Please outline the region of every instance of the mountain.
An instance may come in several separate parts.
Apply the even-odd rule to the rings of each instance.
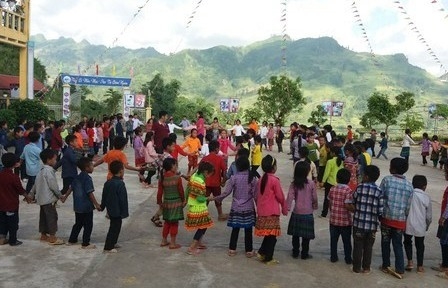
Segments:
[[[86,41],[78,42],[64,37],[54,40],[46,40],[41,34],[31,37],[35,42],[35,55],[47,68],[49,74],[55,78],[59,71],[76,74],[79,64],[82,71],[90,66],[87,74],[93,74],[95,62],[99,65],[101,75],[112,75],[112,66],[116,66],[116,75],[127,77],[132,66],[135,74],[131,88],[138,92],[142,84],[152,79],[157,73],[161,73],[164,79],[178,79],[182,84],[181,94],[188,97],[203,96],[216,102],[218,98],[239,97],[243,106],[248,106],[255,101],[258,88],[268,82],[270,76],[285,73],[291,78],[301,77],[303,91],[308,103],[306,110],[298,116],[303,121],[309,117],[309,110],[325,100],[345,101],[343,121],[356,121],[366,108],[366,99],[375,91],[381,91],[393,96],[403,91],[415,92],[418,107],[432,103],[445,103],[445,97],[448,93],[448,84],[418,67],[411,65],[404,54],[386,55],[376,55],[355,52],[341,46],[332,38],[328,37],[299,39],[295,41],[288,39],[284,42],[279,35],[244,47],[236,47],[218,46],[203,50],[187,49],[171,55],[165,55],[158,52],[152,47],[134,50],[121,47],[108,48],[102,45],[92,45]],[[286,65],[282,65],[283,46],[286,57]]]

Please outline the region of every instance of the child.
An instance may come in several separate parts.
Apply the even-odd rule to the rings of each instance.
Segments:
[[[81,125],[75,125],[75,127],[73,129],[73,134],[76,138],[76,150],[83,150],[83,138],[81,133],[81,129],[82,129]]]
[[[198,165],[198,159],[199,151],[201,148],[201,142],[198,137],[198,130],[196,129],[191,129],[191,134],[189,138],[181,145],[181,148],[188,148],[188,151],[190,155],[188,157],[188,174],[190,174],[191,170],[196,168]]]
[[[91,176],[89,176],[94,170],[93,164],[91,158],[83,157],[78,162],[78,166],[81,171],[73,181],[71,185],[73,193],[73,200],[75,215],[75,224],[74,224],[68,241],[68,245],[72,245],[78,243],[78,236],[82,228],[84,229],[81,249],[93,249],[97,248],[94,244],[90,244],[90,238],[93,227],[93,210],[96,209],[101,212],[101,207],[94,195],[94,188]]]
[[[328,147],[327,145],[325,136],[319,136],[318,140],[319,142],[320,147],[319,150],[319,157],[318,182],[322,182],[322,179],[325,171],[325,167],[328,159],[327,160],[329,150],[328,152]]]
[[[7,243],[11,246],[17,246],[23,243],[17,239],[17,233],[19,221],[19,195],[26,195],[26,191],[22,186],[19,176],[13,173],[13,169],[20,166],[20,160],[14,153],[4,153],[1,158],[1,161],[3,165],[3,170],[0,171],[0,182],[2,186],[2,189],[0,193],[0,245],[3,245]],[[5,238],[9,233],[9,241]]]
[[[40,136],[38,132],[31,131],[28,136],[30,143],[25,146],[23,152],[20,157],[25,164],[26,169],[26,173],[28,177],[28,181],[25,190],[29,193],[34,185],[36,177],[41,167],[40,160],[40,154],[42,150],[37,146],[37,142],[40,140]]]
[[[170,133],[168,137],[168,138],[172,140],[171,144],[170,144],[166,146],[171,146],[172,144],[172,147],[167,148],[163,144],[163,142],[164,138],[162,141],[162,146],[164,151],[167,151],[168,148],[169,151],[169,152],[174,159],[178,160],[179,154],[183,156],[188,156],[188,153],[185,152],[181,147],[181,146],[176,143],[177,139],[177,135],[174,133]],[[162,157],[165,158],[167,157]]]
[[[141,127],[137,127],[134,131],[134,135],[135,135],[133,142],[134,153],[135,159],[135,166],[140,166],[145,165],[145,146],[142,138],[143,132]],[[141,171],[140,174],[143,175],[145,171]]]
[[[306,140],[307,142],[305,146],[307,149],[308,147],[309,155],[307,156],[310,161],[314,163],[315,167],[318,167],[319,165],[319,158],[318,151],[319,147],[318,144],[315,143],[314,138],[314,133],[311,133],[311,132],[307,134],[307,138]]]
[[[246,157],[248,160],[250,154],[249,150],[244,148],[240,148],[237,152],[235,156],[235,161],[231,163],[231,164],[228,169],[226,175],[226,179],[230,179],[231,177],[237,173],[236,160],[240,157]]]
[[[66,195],[62,195],[59,189],[54,169],[53,168],[57,161],[57,155],[55,151],[51,149],[45,149],[40,154],[40,158],[44,164],[43,168],[39,172],[36,177],[34,186],[32,188],[29,194],[30,198],[34,198],[39,206],[40,204],[39,229],[41,234],[40,241],[47,241],[52,245],[60,245],[65,244],[63,240],[56,237],[56,233],[58,229],[57,220],[58,222],[58,214],[56,208],[56,202],[60,199],[64,202],[66,198]]]
[[[402,157],[407,161],[405,162],[409,162],[410,149],[410,145],[415,143],[411,136],[411,130],[409,129],[405,129],[405,134],[403,138],[402,144],[402,148],[400,153],[400,157]],[[422,148],[423,150],[423,147]]]
[[[269,125],[267,135],[268,149],[270,151],[272,151],[272,146],[274,145],[275,131],[273,125],[273,123],[269,123]]]
[[[406,222],[414,190],[411,183],[407,180],[403,174],[407,172],[408,168],[408,160],[401,158],[393,158],[390,163],[390,170],[391,175],[385,176],[382,181],[380,187],[384,196],[384,207],[383,216],[381,220],[381,246],[383,263],[381,269],[386,274],[390,268],[390,244],[392,240],[395,256],[395,272],[399,274],[404,274],[404,262],[402,238],[406,227]]]
[[[386,151],[388,147],[388,141],[385,132],[381,132],[380,134],[381,140],[379,143],[380,147],[380,150],[377,156],[376,157],[378,160],[381,155],[387,160],[388,160],[387,156],[386,155]]]
[[[18,127],[16,127],[13,131],[14,137],[13,141],[10,144],[10,146],[15,146],[14,153],[19,159],[20,161],[20,156],[21,156],[24,150],[25,144],[25,139],[23,136],[24,133],[22,128]],[[14,169],[15,174],[18,175],[20,174],[20,178],[22,179],[26,178],[26,171],[25,162],[21,163],[23,164],[15,168]]]
[[[347,127],[347,138],[346,136],[347,143],[352,143],[353,141],[353,134],[352,127],[353,126],[349,125]]]
[[[362,267],[362,272],[368,274],[371,272],[372,249],[375,239],[378,226],[379,217],[382,215],[383,209],[383,194],[375,182],[380,177],[380,171],[378,167],[373,165],[369,165],[365,169],[362,181],[353,194],[353,204],[351,205],[351,209],[354,213],[353,222],[353,238],[354,242],[353,251],[353,266],[352,271],[356,273],[360,273]]]
[[[234,147],[229,139],[227,134],[227,130],[223,129],[220,133],[220,137],[218,140],[220,146],[220,150],[223,154],[224,160],[225,158],[226,168],[228,163],[229,149],[236,152],[236,147]]]
[[[94,154],[95,154],[94,147],[95,142],[94,139],[95,134],[94,129],[94,122],[95,121],[91,120],[87,122],[87,127],[86,132],[88,136],[88,157],[93,158]]]
[[[430,155],[429,152],[430,152],[431,142],[427,133],[423,133],[422,137],[422,141],[418,143],[422,145],[421,150],[422,162],[422,166],[425,166],[427,163],[426,157]]]
[[[351,176],[348,185],[350,187],[351,191],[355,191],[358,184],[358,159],[356,150],[353,144],[347,143],[344,147],[344,153],[346,156],[344,160],[344,168],[348,170],[349,171]]]
[[[206,191],[206,179],[214,173],[214,168],[211,163],[202,161],[199,165],[197,171],[190,177],[190,181],[188,182],[186,194],[187,196],[188,210],[185,222],[185,228],[189,231],[196,230],[193,240],[187,251],[187,254],[192,255],[196,255],[199,253],[199,249],[206,249],[206,247],[201,241],[207,229],[213,227],[213,222],[208,213]]]
[[[250,170],[250,164],[247,157],[239,157],[236,161],[237,172],[226,184],[224,193],[220,196],[208,198],[211,201],[221,201],[231,193],[233,193],[233,198],[227,226],[232,228],[232,231],[230,239],[228,255],[232,256],[236,255],[237,242],[240,228],[244,228],[245,236],[245,247],[246,257],[250,258],[254,256],[252,234],[252,230],[255,225],[255,221],[256,217],[254,201],[255,188],[257,184],[257,180],[253,176]]]
[[[128,202],[126,186],[123,180],[124,172],[124,164],[120,161],[112,161],[109,166],[110,173],[112,174],[112,178],[106,181],[103,188],[101,204],[100,206],[101,210],[107,209],[110,221],[110,224],[105,243],[103,253],[118,253],[117,248],[121,247],[117,243],[122,224],[122,219],[129,217],[128,206]],[[122,136],[115,136],[122,138],[127,139]]]
[[[207,162],[213,165],[214,169],[214,174],[206,179],[206,195],[208,198],[211,194],[216,197],[221,195],[221,186],[226,180],[226,172],[227,168],[224,161],[222,157],[217,154],[220,152],[219,147],[219,143],[216,139],[209,142],[210,154],[202,159],[201,162]],[[227,215],[222,212],[222,205],[221,201],[215,201],[215,205],[217,209],[218,215],[218,220],[223,221],[227,220]]]
[[[445,164],[447,163],[448,157],[448,139],[445,139],[444,143],[445,144],[441,145],[440,154],[440,160],[439,162],[441,171],[443,169]]]
[[[209,148],[209,144],[211,140],[212,142],[213,136],[214,135],[207,133],[205,136],[205,143],[202,145],[200,153],[199,153],[201,156],[202,157],[209,155],[210,151]]]
[[[403,242],[408,262],[405,270],[410,271],[413,269],[412,252],[412,237],[414,237],[417,255],[417,273],[424,273],[423,262],[425,248],[424,243],[424,239],[432,220],[432,209],[431,198],[429,194],[425,192],[427,185],[427,180],[425,176],[421,175],[415,175],[412,180],[412,184],[414,188],[414,192],[408,216],[406,220],[406,230],[404,236],[404,242]]]
[[[441,214],[438,223],[438,227],[437,236],[440,240],[441,251],[442,257],[442,262],[439,266],[435,266],[431,267],[432,269],[441,272],[436,275],[442,278],[448,279],[448,220],[447,222],[448,216],[448,186],[444,192],[441,205]],[[448,170],[445,166],[445,180],[448,180]]]
[[[309,254],[309,246],[310,240],[315,238],[314,227],[314,222],[313,211],[318,209],[318,201],[315,183],[309,180],[307,176],[310,171],[310,164],[304,161],[300,161],[295,165],[294,172],[294,180],[290,186],[286,202],[289,211],[291,211],[293,201],[295,201],[295,205],[288,225],[288,235],[292,235],[292,244],[293,248],[292,253],[292,258],[298,258],[300,251],[300,238],[302,238],[302,250],[301,259],[309,259],[313,257]]]
[[[159,181],[157,197],[157,203],[162,210],[163,218],[165,221],[163,225],[162,236],[162,242],[159,246],[163,247],[169,245],[169,249],[178,249],[182,246],[176,243],[176,238],[178,231],[178,224],[179,220],[184,220],[183,208],[186,205],[184,192],[180,175],[177,174],[177,161],[173,158],[166,158],[163,162],[163,169]],[[170,242],[166,239],[170,234]]]
[[[256,177],[259,178],[261,177],[257,170],[260,167],[262,159],[262,144],[261,137],[257,134],[254,138],[254,145],[251,152],[251,164],[252,162],[251,170],[252,174]]]
[[[69,145],[64,151],[63,156],[58,162],[54,168],[57,169],[62,166],[62,171],[61,176],[63,180],[63,187],[61,191],[62,194],[66,194],[74,179],[78,176],[77,165],[77,156],[74,149],[77,147],[77,140],[76,136],[72,135],[66,135],[65,142]]]
[[[310,170],[308,176],[307,175],[309,181],[310,180],[316,182],[317,180],[317,170],[315,164],[309,160],[308,155],[309,157],[309,151],[307,147],[300,147],[298,150],[299,157],[295,163],[294,166],[299,162],[306,162],[310,164]]]
[[[275,139],[278,149],[278,153],[283,153],[283,149],[282,146],[283,140],[285,136],[283,132],[280,124],[278,124],[277,127]]]
[[[261,164],[264,174],[260,181],[257,184],[255,197],[258,214],[255,227],[255,236],[264,237],[261,246],[258,251],[257,256],[264,264],[275,264],[280,263],[273,258],[274,251],[277,240],[276,237],[280,235],[280,213],[286,216],[287,214],[287,207],[279,178],[274,175],[277,169],[276,159],[270,155],[266,155],[263,159]]]
[[[155,149],[153,140],[154,132],[150,131],[150,132],[146,133],[145,140],[143,143],[144,150],[144,154],[145,162],[148,168],[148,174],[144,182],[145,189],[146,188],[150,188],[148,187],[154,188],[155,186],[151,184],[151,178],[156,174],[159,167],[158,160],[159,162],[159,153],[158,155]]]
[[[320,187],[325,187],[325,193],[322,211],[320,217],[324,219],[327,215],[329,206],[328,197],[330,189],[338,183],[336,179],[338,171],[344,167],[343,162],[340,156],[340,148],[332,146],[330,152],[330,157],[332,158],[327,161],[324,174],[321,182],[320,183]]]
[[[431,150],[430,159],[433,163],[433,168],[436,168],[439,160],[440,146],[441,146],[439,140],[438,142],[438,137],[437,135],[433,135],[431,143]]]
[[[101,121],[99,121],[95,123],[96,140],[95,143],[95,155],[98,155],[99,150],[100,150],[104,140],[104,134]]]
[[[352,189],[347,185],[350,181],[351,175],[349,170],[342,168],[337,173],[337,185],[331,188],[328,196],[330,209],[330,230],[331,256],[330,261],[333,263],[338,261],[337,248],[338,241],[340,235],[342,238],[343,245],[344,247],[345,263],[349,265],[352,264],[352,249],[351,240],[352,220],[352,216],[346,205],[352,202]]]
[[[262,123],[262,127],[260,129],[260,134],[259,134],[261,138],[261,146],[265,145],[265,149],[269,148],[268,147],[267,144],[267,140],[268,126],[267,121],[263,121]]]

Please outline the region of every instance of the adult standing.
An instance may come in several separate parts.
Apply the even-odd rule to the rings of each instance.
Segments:
[[[259,126],[255,118],[252,118],[251,122],[248,127],[250,128],[248,129],[253,129],[257,135],[258,133],[259,135]]]
[[[166,123],[167,116],[168,114],[167,112],[163,110],[159,112],[159,117],[158,121],[155,121],[152,126],[152,129],[154,133],[154,143],[155,149],[158,154],[163,154],[163,149],[162,142],[164,138],[168,137],[169,133],[169,129],[167,124]]]
[[[212,131],[212,140],[218,140],[219,136],[219,133],[220,129],[224,129],[220,124],[218,119],[219,118],[215,117],[210,125],[210,127]]]
[[[232,130],[235,137],[243,136],[242,135],[243,133],[247,133],[246,132],[244,128],[241,124],[241,121],[238,119],[237,119],[234,126],[230,129]]]
[[[372,157],[375,157],[376,156],[375,151],[375,146],[377,139],[377,133],[376,129],[371,129],[370,136],[371,141],[372,139],[371,143]]]
[[[154,120],[151,116],[150,120],[149,118],[146,124],[146,133],[147,133],[153,130],[153,126]]]
[[[190,122],[185,115],[184,117],[183,115],[183,118],[181,122],[180,121],[179,126],[181,126],[183,130],[183,133],[184,141],[186,137],[188,132],[188,127],[190,126]]]
[[[138,127],[143,126],[141,125],[145,125],[144,124],[139,118],[138,114],[134,114],[132,121],[133,119],[133,131]]]
[[[103,117],[102,129],[103,133],[103,155],[107,153],[108,149],[110,132],[110,121],[109,117],[105,116],[106,117]]]
[[[54,128],[52,134],[51,149],[57,151],[58,159],[59,160],[60,158],[60,154],[62,150],[63,144],[64,144],[62,139],[61,132],[63,129],[64,128],[61,122],[60,121],[56,121],[54,125]]]
[[[206,133],[204,117],[203,119],[203,113],[202,111],[198,111],[197,114],[197,121],[196,123],[198,135],[199,141],[200,139],[201,147],[203,144],[203,140]]]
[[[409,163],[410,149],[410,145],[413,144],[415,145],[415,143],[411,136],[411,130],[409,129],[405,129],[405,134],[403,138],[402,145],[402,150],[401,148],[400,156],[404,158],[405,159],[407,163]]]

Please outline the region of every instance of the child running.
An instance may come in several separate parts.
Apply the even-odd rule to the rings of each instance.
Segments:
[[[310,240],[315,238],[314,227],[314,222],[313,211],[318,209],[318,202],[315,183],[309,180],[307,176],[310,171],[310,164],[305,161],[300,161],[295,165],[294,172],[294,180],[290,185],[286,203],[287,201],[288,210],[291,211],[293,201],[295,201],[295,205],[288,225],[288,230],[287,234],[292,236],[292,244],[293,248],[292,253],[292,258],[298,258],[300,253],[300,238],[302,238],[302,250],[301,259],[309,259],[313,257],[309,254],[309,246]]]
[[[83,157],[78,162],[78,168],[82,171],[72,182],[71,186],[73,193],[73,202],[75,214],[75,223],[72,228],[71,234],[67,244],[72,245],[78,243],[78,236],[81,230],[84,229],[81,249],[94,249],[97,247],[93,244],[90,244],[90,238],[93,228],[93,210],[96,209],[101,212],[101,206],[97,201],[93,193],[94,191],[93,181],[90,175],[94,169],[91,158]]]
[[[409,214],[406,221],[406,230],[404,236],[404,242],[403,242],[408,262],[406,267],[406,271],[410,271],[414,268],[412,248],[412,236],[414,238],[417,256],[417,273],[424,273],[423,263],[425,246],[424,241],[425,235],[432,221],[432,209],[431,198],[429,194],[425,192],[427,185],[427,178],[422,175],[415,175],[412,180],[412,184],[414,188],[411,205],[409,210]]]
[[[187,197],[188,209],[185,225],[186,230],[191,231],[196,230],[193,241],[187,251],[187,254],[192,255],[197,255],[200,249],[206,249],[206,246],[202,243],[202,239],[207,229],[213,227],[213,222],[209,215],[207,206],[206,187],[205,180],[214,173],[214,166],[208,162],[201,162],[198,167],[197,171],[191,176],[188,184],[186,193]]]
[[[177,172],[177,161],[173,158],[166,158],[162,165],[163,169],[160,174],[157,197],[157,203],[162,210],[162,214],[165,221],[163,225],[161,247],[169,246],[169,249],[178,249],[182,246],[176,243],[176,239],[178,232],[178,228],[179,220],[184,220],[183,208],[186,204],[185,199],[181,176]],[[170,235],[170,241],[166,238]]]
[[[227,224],[227,226],[232,228],[232,231],[230,239],[228,255],[232,256],[236,255],[236,250],[240,228],[243,228],[245,232],[245,245],[246,257],[250,258],[254,256],[252,234],[256,216],[255,212],[254,197],[257,181],[250,171],[250,164],[247,157],[237,157],[236,163],[237,173],[232,176],[225,186],[225,191],[220,196],[208,198],[211,201],[221,201],[231,193],[233,193],[233,197],[232,204]]]
[[[199,152],[201,148],[201,142],[199,138],[198,137],[198,130],[196,129],[191,129],[191,134],[181,146],[181,148],[188,148],[188,174],[198,166],[198,158]]]
[[[280,223],[280,213],[286,216],[287,214],[287,206],[279,178],[275,174],[277,167],[277,160],[270,155],[266,155],[262,160],[261,166],[264,174],[259,182],[258,181],[255,197],[258,214],[255,227],[255,235],[259,237],[264,237],[261,246],[258,251],[257,258],[267,265],[280,263],[273,258],[275,247],[277,241],[276,237],[280,236],[281,232]]]

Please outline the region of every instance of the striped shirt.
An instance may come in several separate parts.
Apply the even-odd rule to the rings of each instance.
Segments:
[[[355,208],[354,213],[353,222],[353,226],[361,230],[366,231],[376,231],[378,226],[378,217],[382,215],[383,207],[383,194],[380,188],[374,183],[363,183],[358,186],[356,190],[353,194],[353,203]]]
[[[330,188],[328,199],[330,202],[330,224],[336,226],[352,226],[352,218],[350,213],[345,206],[345,204],[352,203],[352,195],[353,195],[352,191],[348,185],[339,184]]]

